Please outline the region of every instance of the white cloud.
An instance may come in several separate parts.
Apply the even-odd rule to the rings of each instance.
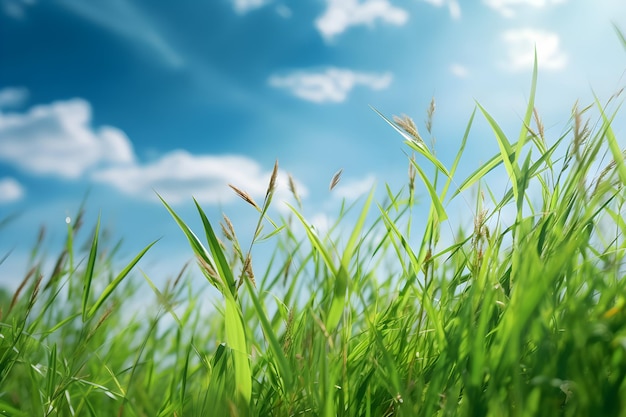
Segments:
[[[25,113],[0,113],[0,159],[29,172],[40,175],[52,175],[68,178],[78,178],[88,170],[102,163],[131,163],[134,158],[131,143],[121,130],[108,126],[103,126],[95,130],[91,126],[91,107],[85,100],[73,99],[34,107]]]
[[[549,5],[553,5],[565,3],[568,0],[483,0],[484,4],[500,13],[503,16],[507,18],[511,18],[515,17],[519,9],[531,7],[537,9],[543,8]]]
[[[461,9],[459,4],[457,0],[423,0],[437,7],[441,7],[447,4],[451,17],[456,20],[461,19]]]
[[[0,109],[5,108],[15,107],[19,107],[28,99],[29,93],[27,89],[22,87],[8,87],[0,90]]]
[[[357,72],[347,69],[329,68],[324,71],[297,71],[284,76],[272,76],[269,80],[269,84],[274,87],[288,90],[294,95],[299,98],[317,103],[332,102],[342,102],[346,100],[348,95],[356,85],[362,85],[374,90],[379,90],[387,88],[391,83],[393,78],[391,73],[384,73],[380,74]]]
[[[26,7],[31,6],[35,4],[35,0],[1,0],[0,5],[4,14],[15,19],[22,19],[25,15],[25,11]]]
[[[332,190],[332,192],[336,198],[349,200],[353,200],[371,191],[376,181],[375,175],[369,175],[362,179],[344,181],[340,182],[338,186]]]
[[[526,28],[524,29],[504,31],[503,40],[507,44],[508,54],[508,61],[504,64],[507,69],[514,71],[523,70],[532,68],[534,61],[535,46],[537,53],[537,62],[539,67],[548,70],[559,70],[564,68],[567,63],[567,57],[565,53],[560,50],[560,39],[558,35],[547,31]]]
[[[265,170],[255,161],[245,156],[233,155],[216,156],[212,155],[193,155],[183,150],[177,150],[166,154],[152,163],[141,165],[137,164],[107,168],[94,173],[93,180],[108,184],[126,194],[148,200],[156,200],[155,191],[162,195],[167,201],[173,204],[191,201],[192,196],[201,202],[209,204],[225,203],[239,198],[227,184],[232,184],[251,195],[260,205],[268,187],[271,170]],[[287,199],[289,194],[287,175],[279,169],[275,199]],[[307,196],[307,190],[301,183],[295,183],[301,197]]]
[[[261,204],[268,186],[271,170],[265,170],[255,161],[245,156],[231,155],[224,156],[204,155],[193,155],[183,150],[169,152],[150,163],[142,164],[138,162],[129,139],[121,130],[110,126],[102,126],[95,129],[91,126],[91,106],[81,98],[34,107],[25,113],[0,113],[0,160],[35,175],[50,175],[72,180],[81,176],[87,179],[112,186],[121,192],[136,198],[156,200],[155,190],[173,204],[191,201],[192,196],[204,203],[224,203],[238,198],[227,184],[232,184],[248,193]],[[24,191],[15,180],[7,179],[0,181],[0,202],[20,198]],[[280,169],[276,185],[275,202],[291,199],[287,175]],[[306,198],[308,191],[304,185],[294,179],[300,198]],[[280,209],[282,205],[274,204]]]
[[[10,177],[0,178],[0,204],[2,204],[16,201],[20,199],[24,196],[25,192],[23,186],[17,181],[13,178]]]
[[[267,4],[271,0],[232,0],[234,8],[237,13],[246,13],[254,9],[259,8]]]
[[[315,24],[319,31],[325,39],[330,40],[342,33],[350,27],[358,25],[367,25],[372,26],[376,20],[381,20],[389,24],[398,25],[404,25],[408,19],[408,14],[405,10],[392,6],[388,0],[366,0],[362,2],[359,0],[326,0],[327,7],[323,15],[316,19]]]
[[[450,66],[450,70],[453,75],[459,78],[467,78],[469,75],[469,70],[464,66],[460,64],[456,63]]]

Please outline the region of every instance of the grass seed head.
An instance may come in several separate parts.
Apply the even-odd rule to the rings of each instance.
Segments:
[[[276,181],[278,173],[278,160],[276,160],[275,163],[270,179],[270,180],[266,193],[266,199],[274,192],[276,184]]]
[[[257,203],[256,203],[248,193],[229,183],[229,187],[234,190],[237,195],[249,204],[256,208],[256,209],[260,211],[261,210]]]
[[[329,190],[332,191],[338,184],[340,182],[343,170],[344,169],[340,169],[340,170],[336,172],[332,178],[330,183]]]
[[[427,112],[427,118],[425,122],[426,128],[430,135],[432,133],[432,129],[434,114],[436,110],[436,104],[435,99],[436,98],[432,97]]]
[[[298,193],[297,194],[297,190],[295,182],[291,174],[288,174],[288,186],[290,191],[294,197],[299,207],[302,207],[302,203]]]
[[[243,269],[253,285],[256,287],[255,278],[252,267],[251,255],[248,253],[245,260]]]
[[[424,143],[424,142],[420,135],[414,122],[410,117],[403,113],[400,117],[394,115],[393,118],[394,122],[403,130],[416,141],[419,143]]]
[[[234,228],[232,223],[226,214],[223,214],[223,216],[224,222],[221,223],[222,231],[227,240],[231,241],[231,242],[236,240],[236,236]]]

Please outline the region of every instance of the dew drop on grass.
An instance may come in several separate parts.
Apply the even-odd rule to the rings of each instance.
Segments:
[[[71,219],[68,215],[65,219],[66,224],[70,224],[71,223]]]

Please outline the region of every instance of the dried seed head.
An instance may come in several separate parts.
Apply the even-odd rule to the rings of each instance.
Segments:
[[[210,264],[210,263],[206,261],[201,257],[196,255],[196,258],[198,263],[200,267],[205,273],[208,277],[217,283],[221,286],[223,286],[223,283],[220,276]],[[222,288],[217,288],[220,289]]]
[[[296,186],[293,178],[290,173],[288,176],[288,183],[289,189],[293,195],[299,207],[303,206],[302,205],[300,198],[297,192]]]
[[[399,117],[395,115],[393,118],[395,123],[403,130],[408,134],[416,141],[420,143],[424,143],[422,139],[413,120],[407,115],[404,114]]]
[[[29,270],[22,281],[19,285],[14,294],[8,309],[9,314],[18,301],[21,293],[30,279],[34,276],[37,271],[37,264]]]
[[[177,286],[181,281],[182,277],[183,277],[185,272],[189,265],[189,261],[187,261],[183,266],[175,279],[173,284],[173,288],[177,287]]]
[[[533,108],[533,113],[536,125],[538,130],[539,136],[545,144],[544,126],[542,121],[539,115],[536,107]]]
[[[413,154],[409,163],[408,173],[409,181],[409,190],[414,192],[415,186],[416,170],[414,165],[415,163],[415,155]]]
[[[435,98],[433,97],[432,96],[427,113],[427,118],[425,124],[426,124],[426,128],[429,133],[432,133],[432,127],[434,115],[436,108]]]
[[[588,124],[589,122],[588,120],[583,123],[582,115],[588,109],[579,110],[577,103],[576,103],[573,109],[574,117],[574,135],[573,146],[574,154],[576,158],[579,163],[582,159],[582,154],[581,150],[588,137],[590,133]]]
[[[275,163],[270,179],[270,180],[267,191],[266,192],[266,199],[274,192],[276,184],[276,180],[278,172],[278,160],[276,160]]]
[[[250,253],[248,253],[245,260],[243,269],[253,285],[256,287],[255,278],[252,268],[251,263],[251,257]]]
[[[260,211],[261,210],[257,203],[255,202],[249,194],[242,190],[231,184],[229,184],[229,187],[234,190],[237,195],[238,195],[245,201]]]
[[[222,228],[222,231],[226,238],[231,242],[236,240],[236,235],[232,223],[226,214],[223,214],[223,218],[224,222],[220,223]]]
[[[292,263],[292,259],[293,259],[290,255],[288,259],[287,259],[283,268],[283,283],[286,283],[290,270],[291,265]]]
[[[331,190],[332,191],[337,185],[340,182],[343,169],[341,169],[335,173],[330,183],[329,190]]]

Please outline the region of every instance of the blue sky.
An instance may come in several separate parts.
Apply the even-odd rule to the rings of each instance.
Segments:
[[[196,196],[216,222],[224,210],[242,230],[253,226],[255,213],[226,186],[231,182],[261,201],[275,160],[280,160],[278,215],[286,212],[280,200],[289,200],[287,173],[295,179],[308,218],[321,225],[331,220],[343,198],[353,200],[375,184],[389,183],[395,191],[406,183],[407,163],[401,138],[370,109],[370,104],[388,116],[405,113],[413,117],[423,133],[425,112],[433,96],[437,104],[433,128],[437,153],[444,162],[451,162],[476,100],[489,110],[508,133],[516,136],[529,92],[534,45],[537,49],[539,69],[537,107],[544,120],[548,135],[556,138],[564,131],[574,102],[590,103],[594,90],[604,100],[624,85],[625,54],[611,24],[626,30],[626,3],[622,0],[489,0],[465,2],[454,0],[193,0],[0,0],[0,220],[16,212],[21,215],[1,230],[0,256],[13,251],[0,269],[4,283],[17,282],[41,224],[46,226],[51,248],[63,241],[66,217],[72,217],[87,193],[88,221],[94,222],[99,212],[114,235],[123,238],[127,257],[159,237],[150,262],[168,272],[180,267],[190,254],[175,226],[153,191],[160,193],[195,226],[191,196]],[[496,152],[496,144],[485,122],[476,122],[461,171],[468,172]],[[334,172],[343,168],[342,181],[332,193],[327,189]]]

